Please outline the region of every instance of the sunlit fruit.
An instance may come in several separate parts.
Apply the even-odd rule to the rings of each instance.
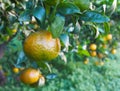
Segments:
[[[106,37],[106,40],[112,40],[112,34],[108,34]]]
[[[104,44],[101,46],[105,49],[108,47],[106,46],[108,45]]]
[[[15,34],[17,31],[17,29],[13,29],[12,32],[12,34]]]
[[[103,66],[104,64],[104,62],[102,60],[99,64],[101,65],[99,66]]]
[[[98,58],[103,58],[105,56],[101,53],[99,53],[97,54]]]
[[[89,49],[93,51],[97,49],[97,45],[93,43],[92,45],[91,43],[89,48],[91,48]]]
[[[35,32],[29,35],[25,40],[23,46],[24,51],[27,56],[31,59],[37,61],[46,61],[51,60],[57,57],[59,53],[61,48],[60,41],[58,38],[53,38],[51,33],[47,31],[43,30],[41,31]]]
[[[13,70],[14,73],[19,73],[19,68],[14,67]]]
[[[87,57],[84,61],[84,64],[88,64],[89,63],[89,59]]]
[[[104,42],[108,41],[107,40],[106,36],[104,36],[103,39]]]
[[[39,76],[39,80],[35,83],[29,85],[33,87],[41,86],[45,85],[45,78],[41,73]]]
[[[28,68],[24,70],[23,70],[21,74],[20,75],[20,79],[23,83],[27,84],[31,84],[35,83],[39,80],[40,74],[39,70],[37,70],[32,68]]]
[[[90,54],[93,58],[94,57],[97,55],[96,51],[91,51]]]
[[[5,35],[4,38],[5,41],[9,41],[10,37],[9,35]]]
[[[95,61],[94,65],[95,64],[97,66],[100,64],[99,61]]]
[[[116,54],[117,50],[116,52],[116,49],[113,48],[111,51],[112,54]]]

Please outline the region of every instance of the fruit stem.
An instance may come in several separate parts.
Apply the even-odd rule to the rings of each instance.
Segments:
[[[50,65],[46,62],[45,63],[45,64],[47,67],[50,73],[52,72]]]

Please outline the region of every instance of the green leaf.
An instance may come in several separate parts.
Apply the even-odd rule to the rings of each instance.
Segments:
[[[88,11],[84,13],[80,16],[80,19],[85,21],[98,23],[102,23],[110,21],[110,19],[108,17],[97,12],[92,11]]]
[[[17,64],[19,64],[26,61],[22,60],[24,59],[25,55],[23,51],[22,50],[19,54],[17,61]]]
[[[63,15],[68,15],[78,13],[80,13],[80,9],[75,5],[71,3],[61,3],[60,5],[59,3],[57,10],[58,8],[58,13],[62,14]]]
[[[33,10],[33,16],[34,16],[39,20],[42,22],[45,20],[45,9],[43,7],[39,6],[37,7]]]
[[[54,20],[50,26],[49,29],[50,27],[50,31],[51,31],[54,38],[59,37],[64,27],[65,21],[65,19],[64,18],[60,16],[56,16]]]
[[[67,47],[68,47],[70,43],[69,42],[69,36],[66,34],[62,34],[61,33],[60,38],[63,44]]]
[[[22,12],[19,17],[19,21],[30,21],[31,17],[30,15],[30,11],[29,10],[25,10],[27,11]]]
[[[105,31],[107,34],[110,30],[110,24],[106,22],[105,21],[104,26]]]
[[[79,50],[78,53],[79,55],[90,56],[89,52],[86,50]]]
[[[35,2],[35,0],[30,0],[26,2],[26,9],[33,9]]]
[[[49,79],[55,79],[57,76],[57,74],[53,73],[51,73],[47,75],[46,78]]]
[[[89,50],[83,49],[83,46],[79,45],[78,50],[78,54],[81,55],[86,56],[90,56],[89,52],[87,51]]]
[[[79,7],[81,11],[88,10],[90,5],[90,0],[73,0],[75,4],[75,5]]]

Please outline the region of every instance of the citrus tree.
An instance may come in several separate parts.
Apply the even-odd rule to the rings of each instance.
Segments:
[[[115,10],[117,6],[117,0],[103,0],[99,1],[95,0],[42,0],[18,0],[20,1],[14,0],[1,0],[0,3],[0,60],[5,60],[9,64],[4,64],[10,68],[14,68],[11,70],[18,75],[20,75],[20,79],[23,83],[31,85],[37,84],[40,85],[44,84],[45,82],[44,76],[50,78],[50,79],[56,75],[49,75],[50,72],[52,72],[52,66],[57,65],[57,60],[62,60],[66,63],[74,60],[75,62],[79,61],[85,63],[83,64],[88,64],[90,58],[96,58],[100,60],[94,63],[97,65],[104,65],[105,59],[108,58],[114,58],[114,54],[116,53],[117,43],[116,39],[119,39],[119,34],[116,28],[115,32],[111,26],[114,26],[114,16],[116,16]],[[15,57],[11,56],[15,54]],[[2,56],[7,56],[6,58]],[[6,63],[2,61],[1,63]],[[3,68],[7,70],[8,68]],[[117,36],[114,35],[118,34]],[[118,28],[119,30],[119,25]]]

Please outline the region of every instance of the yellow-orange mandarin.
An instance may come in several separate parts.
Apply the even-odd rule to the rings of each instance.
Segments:
[[[90,54],[93,58],[94,57],[97,55],[96,51],[91,51]]]
[[[40,74],[39,70],[37,70],[32,68],[28,68],[24,70],[23,70],[21,74],[20,75],[20,79],[23,83],[27,84],[31,84],[35,83],[39,80]]]
[[[92,45],[91,43],[89,48],[91,48],[89,49],[93,51],[97,49],[97,45],[93,43]]]
[[[14,73],[19,73],[19,68],[14,67],[13,70]]]
[[[112,34],[108,34],[106,37],[106,40],[112,40]]]
[[[87,57],[84,61],[84,64],[88,64],[89,63],[89,59]]]
[[[111,51],[112,54],[116,54],[116,49],[113,48]]]
[[[51,60],[57,57],[61,49],[60,40],[57,38],[53,38],[51,33],[47,31],[43,30],[41,31],[35,32],[31,34],[25,39],[23,47],[25,54],[31,59],[37,61],[46,61]]]

